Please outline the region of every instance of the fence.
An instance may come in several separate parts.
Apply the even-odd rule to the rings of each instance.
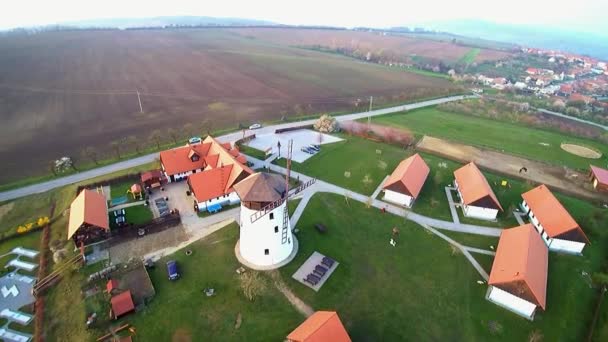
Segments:
[[[139,183],[140,179],[140,173],[136,173],[134,174],[129,174],[102,181],[87,184],[78,186],[76,190],[76,195],[78,195],[83,189],[88,188],[96,188],[102,186],[112,185],[124,182],[132,179],[135,183]]]
[[[110,246],[114,246],[146,235],[158,233],[178,225],[182,222],[179,213],[175,212],[171,214],[154,219],[149,223],[141,225],[136,225],[119,229],[112,233],[112,235],[108,241]]]
[[[239,146],[248,142],[254,139],[257,136],[254,134],[247,136],[243,138],[236,140],[234,144],[235,146]]]
[[[287,128],[277,129],[275,131],[276,134],[281,133],[298,130],[305,129],[312,129],[313,127],[312,123],[308,125],[304,125],[292,127]]]

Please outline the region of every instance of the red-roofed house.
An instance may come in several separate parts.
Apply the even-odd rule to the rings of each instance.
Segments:
[[[112,315],[114,319],[117,319],[124,315],[129,313],[135,310],[135,306],[132,298],[130,290],[126,291],[112,297],[111,299]]]
[[[522,194],[523,200],[521,206],[525,213],[529,216],[530,220],[550,250],[557,251],[580,254],[585,246],[589,241],[582,229],[563,206],[545,185],[541,185],[531,190]]]
[[[221,144],[210,135],[200,143],[192,144],[160,152],[160,158],[162,171],[168,182],[172,182],[186,179],[190,175],[211,168],[220,167],[224,165],[231,164],[240,159],[239,163],[243,163],[247,159],[242,158],[239,152],[228,143]]]
[[[68,231],[67,238],[73,240],[77,247],[102,240],[106,238],[110,230],[107,203],[105,195],[89,189],[83,189],[70,205],[70,213],[68,225]]]
[[[608,170],[598,167],[591,165],[590,168],[590,176],[592,184],[594,189],[601,191],[608,192]]]
[[[112,294],[112,292],[118,289],[118,281],[115,279],[111,279],[107,282],[106,287],[106,289],[107,293]]]
[[[502,230],[488,282],[489,288],[487,294],[487,299],[528,319],[532,320],[538,307],[546,309],[546,294],[548,263],[548,251],[546,246],[531,224],[527,224],[518,227]]]
[[[472,162],[454,171],[455,180],[454,184],[460,200],[464,215],[470,217],[487,220],[495,220],[499,211],[504,211],[495,194],[484,176],[474,163]]]
[[[539,70],[535,68],[531,68],[531,67],[526,70],[526,72],[527,74],[532,75],[536,75],[540,74]]]
[[[414,201],[418,196],[430,171],[428,166],[418,153],[401,162],[387,180],[384,185],[384,200],[408,207],[411,207]]]
[[[292,342],[352,342],[347,332],[339,318],[336,312],[324,311],[317,311],[287,336],[287,341]]]

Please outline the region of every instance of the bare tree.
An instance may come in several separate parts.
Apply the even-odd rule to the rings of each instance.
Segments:
[[[118,140],[114,140],[116,141],[112,141],[110,144],[116,155],[117,159],[121,159],[121,142]]]
[[[179,134],[176,129],[170,127],[170,128],[167,129],[167,135],[172,139],[174,144],[178,143],[177,142],[178,137],[179,139]]]
[[[56,163],[56,161],[54,160],[50,161],[49,162],[49,167],[54,176],[57,176]]]
[[[209,119],[205,119],[200,123],[199,127],[202,134],[203,135],[208,134],[206,135],[210,135],[210,131],[212,124],[211,126],[211,122]]]
[[[193,125],[190,123],[186,123],[183,127],[184,134],[188,137],[188,138],[192,136],[193,132]]]
[[[90,159],[97,165],[98,165],[98,156],[97,152],[93,147],[89,146],[88,146],[81,151],[82,155]]]
[[[139,139],[136,136],[132,135],[126,139],[126,144],[133,146],[137,154],[139,154],[141,148]]]
[[[149,140],[156,143],[157,149],[160,149],[160,145],[162,137],[162,134],[160,130],[156,129],[150,133]]]

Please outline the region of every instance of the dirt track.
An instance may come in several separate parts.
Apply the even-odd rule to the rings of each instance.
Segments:
[[[587,175],[566,168],[553,166],[519,157],[448,141],[428,136],[424,136],[417,145],[418,150],[430,153],[461,162],[474,162],[481,168],[501,174],[538,183],[542,183],[561,192],[570,194],[577,197],[593,200],[608,201],[608,196],[592,191]],[[527,172],[519,172],[522,167],[527,168]]]

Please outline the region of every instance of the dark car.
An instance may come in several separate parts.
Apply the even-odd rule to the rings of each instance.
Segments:
[[[167,271],[169,280],[177,280],[180,276],[179,272],[178,271],[178,266],[176,261],[172,260],[171,260],[167,262]]]
[[[320,146],[318,145],[317,145],[314,144],[310,145],[307,147],[317,152],[321,151],[320,150]]]
[[[302,147],[301,150],[302,151],[309,154],[314,154],[315,152],[315,151],[308,147]]]

